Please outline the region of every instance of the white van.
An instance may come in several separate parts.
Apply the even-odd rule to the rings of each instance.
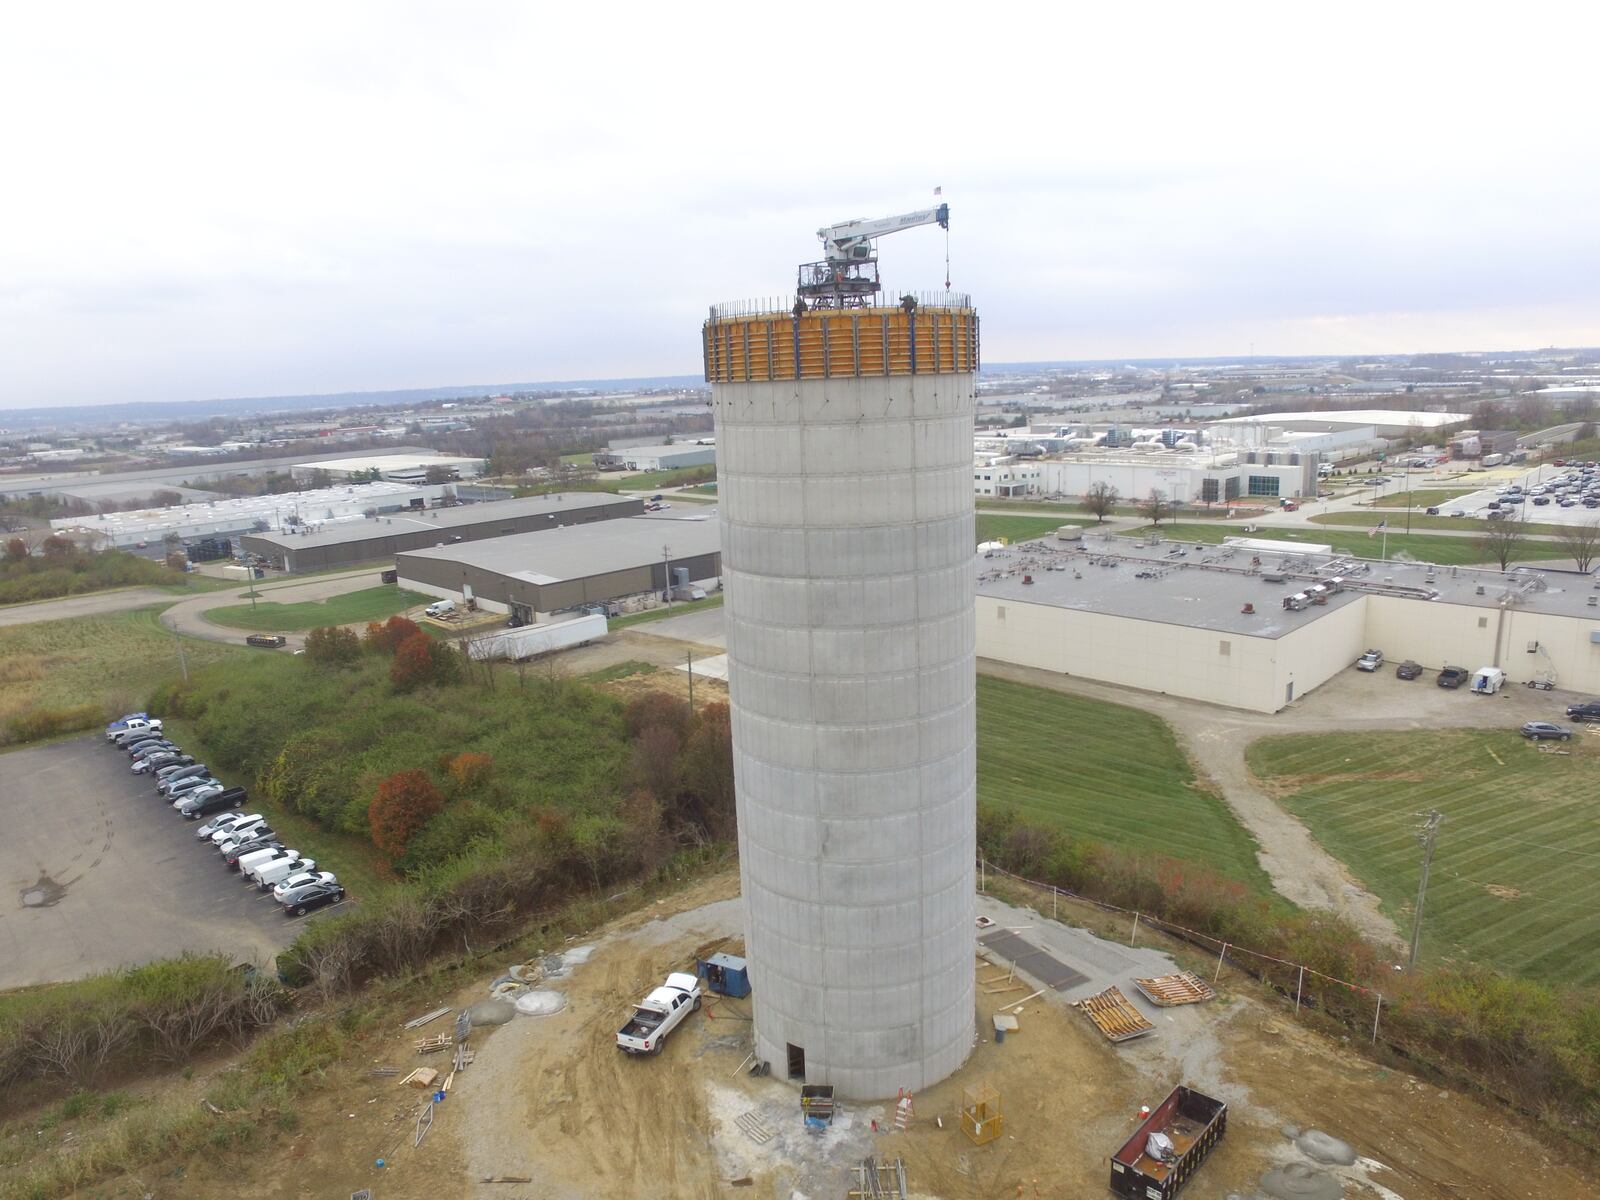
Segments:
[[[429,605],[425,610],[425,616],[432,618],[437,618],[445,616],[454,612],[456,608],[454,600],[444,599]]]

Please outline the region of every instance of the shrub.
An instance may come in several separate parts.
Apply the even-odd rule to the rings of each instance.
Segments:
[[[463,791],[473,790],[488,779],[493,770],[494,762],[492,755],[478,752],[463,752],[450,759],[447,768],[458,788]]]
[[[99,704],[83,704],[63,708],[37,709],[16,716],[8,722],[9,741],[23,743],[94,727],[104,722],[105,712]]]
[[[340,665],[356,661],[361,653],[361,642],[353,631],[337,626],[313,628],[306,637],[305,651],[308,658],[321,664]]]
[[[385,623],[370,622],[367,627],[364,641],[367,649],[377,653],[395,654],[400,644],[415,635],[423,633],[421,629],[416,623],[397,615],[390,617]]]
[[[683,701],[665,692],[650,690],[629,701],[624,710],[624,724],[629,737],[637,737],[647,728],[658,726],[670,729],[681,744],[689,737],[692,715]]]
[[[396,772],[381,783],[369,807],[368,818],[372,840],[377,847],[393,859],[399,859],[405,852],[408,843],[443,807],[443,798],[429,777],[419,769]]]

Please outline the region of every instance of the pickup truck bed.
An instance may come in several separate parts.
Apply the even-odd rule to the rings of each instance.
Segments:
[[[650,1036],[660,1025],[664,1018],[663,1014],[641,1009],[636,1011],[634,1015],[623,1028],[620,1032],[622,1036],[644,1039]]]

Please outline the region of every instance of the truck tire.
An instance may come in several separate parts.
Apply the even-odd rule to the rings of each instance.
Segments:
[[[664,1038],[657,1041],[650,1052],[653,1055],[658,1055],[661,1053],[664,1046]]]

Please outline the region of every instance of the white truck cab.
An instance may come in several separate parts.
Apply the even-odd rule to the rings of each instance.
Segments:
[[[663,985],[652,990],[648,996],[636,1006],[633,1014],[617,1035],[618,1048],[630,1054],[658,1054],[667,1037],[690,1013],[701,1008],[702,995],[699,981],[693,974],[673,973],[668,975]]]

